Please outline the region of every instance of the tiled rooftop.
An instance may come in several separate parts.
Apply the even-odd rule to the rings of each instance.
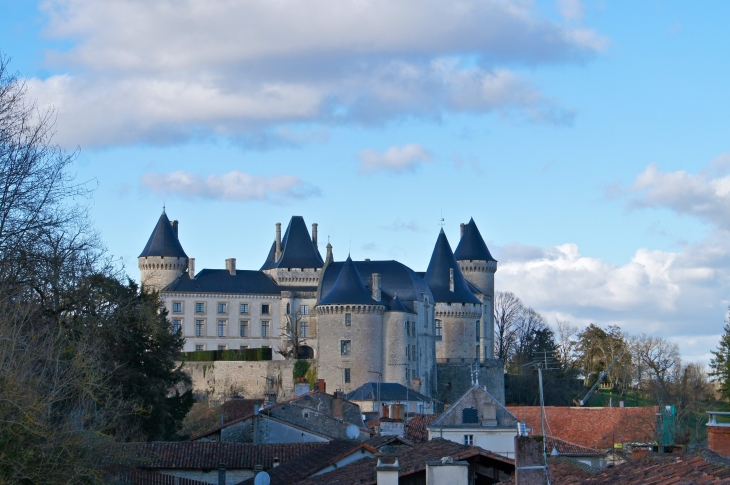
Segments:
[[[554,437],[547,437],[547,453],[550,455],[555,447],[560,455],[579,456],[588,457],[605,455],[605,452],[594,448],[586,447]]]
[[[404,436],[405,438],[414,443],[422,443],[428,441],[427,426],[434,422],[434,421],[440,417],[440,414],[425,415],[421,414],[417,414],[405,425]]]
[[[514,470],[514,461],[504,457],[474,446],[468,446],[442,439],[435,439],[424,443],[401,450],[384,458],[383,462],[392,463],[397,456],[401,469],[399,476],[405,476],[425,470],[426,462],[439,460],[443,457],[450,456],[457,460],[464,460],[478,455],[492,460],[506,470]],[[364,458],[339,469],[298,482],[289,482],[299,485],[374,485],[377,481],[375,468],[377,463],[377,458]]]
[[[254,410],[254,404],[261,405],[264,401],[261,399],[239,399],[235,398],[227,401],[220,406],[219,411],[225,414],[225,422],[232,421],[253,414]]]
[[[545,406],[547,421],[547,434],[582,446],[604,450],[612,448],[614,442],[653,442],[658,410],[657,406],[647,407],[602,408]],[[540,406],[510,406],[506,408],[533,429],[533,434],[541,434]]]
[[[216,469],[221,462],[225,463],[228,469],[252,469],[256,465],[261,465],[266,469],[271,468],[275,458],[279,458],[281,462],[285,463],[305,454],[323,447],[324,443],[265,444],[260,445],[237,443],[201,442],[158,442],[121,444],[121,451],[123,455],[130,454],[135,465],[141,468],[152,469]]]

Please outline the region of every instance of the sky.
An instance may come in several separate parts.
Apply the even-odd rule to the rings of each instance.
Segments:
[[[0,50],[27,81],[29,96],[56,112],[55,142],[78,154],[71,171],[94,191],[89,210],[106,246],[131,277],[138,279],[137,260],[165,204],[168,217],[179,220],[181,243],[198,268],[223,268],[225,258],[236,257],[238,268],[259,269],[275,236],[275,222],[286,224],[293,214],[319,224],[320,251],[330,239],[336,259],[397,259],[417,271],[425,271],[442,222],[453,249],[458,244],[459,225],[473,217],[498,263],[496,290],[513,292],[554,324],[559,318],[575,325],[618,325],[627,332],[661,336],[679,344],[684,359],[707,363],[718,344],[730,300],[730,39],[728,2],[569,0],[545,1],[457,0],[450,2],[427,0],[174,0],[52,0],[43,2],[0,0]]]

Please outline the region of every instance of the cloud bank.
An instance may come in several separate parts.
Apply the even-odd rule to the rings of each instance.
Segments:
[[[607,40],[588,28],[542,19],[532,2],[509,2],[498,0],[418,1],[414,0],[276,1],[187,0],[184,4],[170,0],[130,1],[48,0],[41,8],[49,20],[45,35],[72,47],[48,52],[47,61],[59,74],[43,79],[32,79],[29,85],[41,103],[51,103],[59,109],[58,140],[64,144],[101,146],[138,143],[173,143],[196,137],[235,136],[274,132],[281,125],[350,123],[371,124],[411,116],[437,118],[446,112],[496,112],[537,122],[570,123],[573,114],[542,94],[539,89],[503,65],[531,65],[584,62],[606,48]]]
[[[361,150],[358,154],[360,161],[360,171],[366,173],[381,170],[396,172],[413,171],[417,168],[419,164],[431,162],[432,159],[428,151],[421,144],[406,144],[401,147],[397,146],[393,146],[382,152],[370,149]]]
[[[276,203],[285,203],[296,200],[317,196],[321,193],[318,188],[304,182],[296,176],[288,175],[269,176],[265,177],[253,175],[234,170],[223,175],[212,174],[205,177],[186,171],[178,171],[167,173],[152,172],[142,175],[140,182],[142,186],[156,193],[215,200],[246,202],[251,201],[266,201]]]

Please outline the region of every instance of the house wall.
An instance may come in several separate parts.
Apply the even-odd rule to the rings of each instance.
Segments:
[[[474,445],[509,458],[514,458],[514,438],[517,434],[516,429],[492,428],[465,427],[461,428],[450,427],[441,429],[440,428],[428,429],[429,439],[442,437],[443,438],[460,444],[464,444],[464,435],[474,435]]]
[[[441,320],[442,324],[441,340],[436,342],[435,346],[437,362],[455,359],[459,361],[463,358],[473,362],[476,357],[476,349],[481,343],[476,338],[477,321],[481,324],[482,314],[482,305],[470,303],[440,303],[435,304],[435,318]]]
[[[260,439],[257,444],[297,443],[312,442],[327,442],[327,439],[312,433],[299,429],[268,419],[260,419],[259,432]]]
[[[218,470],[205,471],[201,470],[162,469],[157,471],[163,474],[206,482],[217,485],[218,483]],[[254,476],[253,470],[244,470],[226,470],[226,485],[234,485]]]
[[[227,361],[205,362],[185,362],[182,369],[191,376],[193,393],[207,396],[210,401],[221,402],[234,395],[247,398],[262,398],[267,388],[267,382],[264,376],[273,378],[274,388],[277,393],[277,399],[280,401],[295,397],[293,371],[295,360],[280,360],[276,361]],[[315,367],[317,361],[310,361]]]

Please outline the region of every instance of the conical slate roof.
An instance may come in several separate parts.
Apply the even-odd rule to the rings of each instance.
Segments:
[[[424,279],[430,288],[436,302],[445,303],[481,303],[469,288],[455,258],[443,229],[442,229],[439,235],[427,270]],[[450,270],[453,269],[454,287],[454,291],[450,291]]]
[[[342,304],[360,304],[375,305],[380,303],[373,299],[370,291],[368,291],[357,269],[349,256],[348,257],[336,281],[331,290],[319,302],[320,305]]]
[[[164,210],[144,249],[138,257],[148,257],[152,256],[165,257],[187,257],[171,224]]]
[[[270,251],[269,257],[261,270],[275,268],[322,268],[324,263],[320,255],[311,238],[303,217],[299,216],[292,216],[281,242],[281,247],[282,255],[279,261],[273,261]],[[275,242],[273,251],[275,252]]]
[[[399,297],[397,295],[393,297],[393,298],[389,304],[388,310],[390,311],[399,312],[408,312],[407,308],[405,307]]]
[[[271,247],[265,262],[263,266],[259,269],[262,271],[268,269],[270,269],[275,262],[276,248],[276,241],[273,241]]]
[[[464,232],[454,253],[455,259],[458,261],[472,260],[495,261],[488,249],[472,217],[467,225],[465,225]]]

